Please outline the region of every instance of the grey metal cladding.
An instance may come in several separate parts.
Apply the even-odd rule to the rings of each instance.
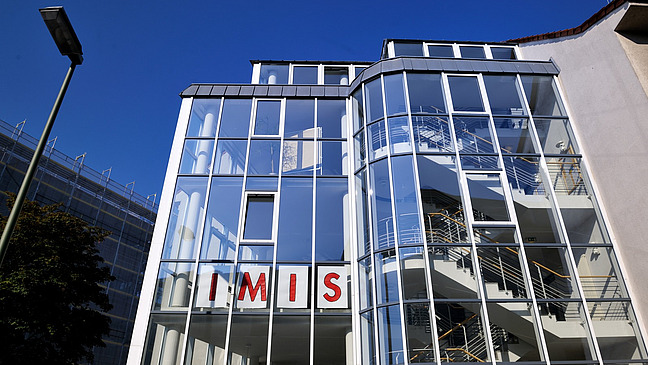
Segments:
[[[380,73],[380,63],[378,63],[364,70],[363,73],[362,81],[364,82],[372,78]]]
[[[339,86],[338,89],[338,96],[343,97],[348,97],[349,95],[350,89],[346,86]]]
[[[427,70],[427,63],[425,59],[416,59],[412,58],[410,60],[414,69],[419,70]]]
[[[518,70],[515,63],[509,62],[499,62],[497,63],[501,68],[503,72],[506,72],[516,73],[519,71]]]
[[[470,61],[470,64],[474,72],[485,72],[489,71],[488,68],[488,67],[484,61]]]
[[[412,64],[411,59],[407,58],[404,58],[403,61],[404,70],[414,70],[414,68]]]
[[[238,95],[245,96],[252,96],[254,92],[254,86],[241,86],[240,94]]]
[[[442,69],[442,65],[439,59],[427,59],[426,62],[426,69],[432,71],[441,71]]]
[[[313,86],[312,88],[311,86],[310,92],[311,96],[316,97],[320,97],[325,95],[325,89],[327,89],[323,86]]]
[[[268,90],[268,86],[262,85],[258,85],[260,86],[255,86],[254,95],[257,96],[267,96]]]
[[[297,92],[297,87],[295,86],[283,86],[282,92],[282,96],[296,96]]]
[[[212,88],[210,95],[215,96],[221,96],[225,95],[226,89],[227,87],[224,85],[214,85]]]
[[[310,94],[310,87],[308,86],[298,86],[297,89],[297,96],[304,97],[312,96]]]
[[[268,96],[282,96],[282,86],[269,86],[268,91]]]
[[[185,89],[181,94],[183,96],[191,96],[195,95],[198,89],[198,85],[191,85]]]
[[[391,59],[381,62],[382,72],[385,73],[389,72],[398,71],[404,69],[404,65],[401,59],[397,58],[398,59]]]
[[[212,85],[199,85],[198,89],[196,93],[197,96],[205,96],[210,95],[211,89],[212,89]]]
[[[532,69],[531,68],[528,64],[522,63],[516,63],[515,65],[518,73],[532,73]]]
[[[542,64],[538,63],[531,63],[530,66],[533,72],[542,74],[546,73],[546,70]]]
[[[542,65],[545,69],[547,73],[558,75],[559,74],[559,70],[554,63],[546,63]]]
[[[338,91],[337,87],[329,87],[325,88],[325,96],[330,97],[337,97],[338,95]]]
[[[459,70],[456,61],[448,59],[443,59],[439,61],[441,61],[442,67],[444,71],[457,71]]]
[[[237,96],[239,95],[240,87],[239,85],[228,85],[226,90],[225,95],[232,96]]]
[[[492,61],[483,61],[483,62],[486,66],[488,72],[495,72],[499,73],[504,71],[503,70],[500,62]]]

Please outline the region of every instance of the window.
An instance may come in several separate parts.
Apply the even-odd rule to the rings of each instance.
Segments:
[[[278,135],[279,133],[281,102],[280,100],[262,100],[257,102],[257,106],[256,113],[254,133],[256,135]]]
[[[294,66],[293,71],[293,80],[292,84],[314,84],[314,85],[318,84],[318,66]]]
[[[289,65],[262,64],[260,72],[260,84],[288,84],[288,75]]]
[[[484,110],[482,99],[477,78],[468,76],[448,76],[448,81],[450,89],[454,111],[477,112],[483,112]]]
[[[486,54],[485,56],[484,48],[481,46],[460,46],[461,58],[482,59],[486,59]]]
[[[331,85],[349,85],[349,76],[348,67],[330,67],[326,66],[324,69],[324,84]]]
[[[512,47],[490,47],[491,52],[493,59],[500,60],[514,60],[518,58],[516,58],[515,49]]]
[[[429,57],[442,58],[454,58],[454,53],[452,45],[429,45],[427,46]]]
[[[273,229],[274,207],[274,194],[249,194],[247,198],[244,226],[243,239],[248,240],[271,240],[273,237],[272,233]]]
[[[394,47],[395,57],[403,57],[414,56],[423,57],[423,49],[421,43],[409,43],[393,42]]]

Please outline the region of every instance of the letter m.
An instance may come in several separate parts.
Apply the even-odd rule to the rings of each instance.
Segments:
[[[245,294],[246,290],[249,291],[250,299],[253,303],[255,300],[257,293],[260,288],[261,294],[261,301],[266,301],[266,276],[264,272],[260,273],[257,283],[253,286],[250,276],[249,272],[245,272],[242,280],[238,298],[239,301],[243,301],[245,298]]]

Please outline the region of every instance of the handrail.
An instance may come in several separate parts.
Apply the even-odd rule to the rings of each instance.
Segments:
[[[479,362],[485,362],[485,361],[479,358],[468,351],[462,348],[447,348],[443,350],[446,351],[460,351],[471,357]]]
[[[477,316],[477,313],[474,314],[455,326],[456,327],[454,327],[438,337],[438,340],[440,340],[444,338],[448,335],[456,330]]]

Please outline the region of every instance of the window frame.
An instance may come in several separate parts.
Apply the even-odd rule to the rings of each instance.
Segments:
[[[242,213],[239,219],[239,241],[237,245],[255,243],[260,244],[264,243],[273,245],[277,238],[278,224],[278,210],[279,206],[278,192],[274,191],[244,191]],[[252,197],[272,197],[273,201],[271,237],[268,239],[261,239],[245,238],[244,235],[246,227],[247,217],[250,199]]]

